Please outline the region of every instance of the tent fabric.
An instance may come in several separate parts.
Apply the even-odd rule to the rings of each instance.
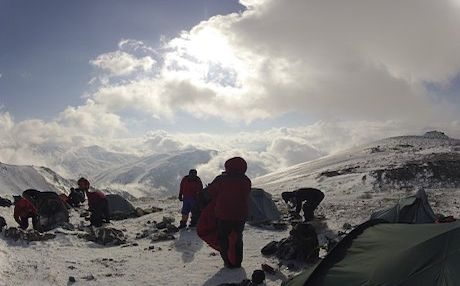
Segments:
[[[382,219],[389,222],[394,223],[432,223],[436,221],[435,215],[432,209],[429,204],[427,196],[424,190],[420,190],[414,195],[406,198],[400,199],[398,203],[393,207],[375,212],[371,215],[371,219]]]
[[[48,231],[57,227],[65,223],[69,222],[69,213],[67,208],[65,204],[61,199],[57,193],[51,192],[42,192],[35,190],[26,190],[23,194],[24,197],[28,197],[37,209],[37,211],[39,218],[38,220],[39,224],[35,227],[40,231]]]
[[[262,189],[253,188],[250,193],[248,223],[250,224],[265,223],[263,222],[275,221],[280,219],[280,213],[272,199],[272,195]]]
[[[108,206],[108,210],[110,218],[115,220],[120,219],[125,219],[136,215],[136,210],[134,206],[127,200],[121,196],[117,194],[110,194],[106,195]]]
[[[440,224],[393,224],[380,220],[376,221],[369,221],[358,227],[348,235],[320,262],[284,284],[286,286],[326,286],[355,285],[378,286],[387,285],[416,286],[448,286],[459,285],[460,273],[457,269],[460,264],[460,222]]]

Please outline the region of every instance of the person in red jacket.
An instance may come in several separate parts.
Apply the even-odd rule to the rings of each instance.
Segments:
[[[20,228],[24,229],[24,230],[28,228],[29,224],[27,219],[32,218],[32,223],[34,227],[34,229],[38,222],[38,215],[36,207],[28,200],[20,196],[16,196],[18,197],[15,197],[14,212],[14,217],[15,221],[19,224]]]
[[[249,197],[251,190],[251,180],[245,174],[247,167],[246,161],[240,157],[235,157],[225,161],[225,172],[219,176],[215,178],[208,188],[209,192],[215,201],[215,213],[217,220],[217,228],[220,253],[226,267],[231,268],[240,268],[243,258],[243,234],[244,226],[248,216],[248,211]],[[232,264],[229,260],[228,254],[229,246],[229,238],[232,233],[236,233],[235,250],[236,261]]]
[[[90,185],[89,181],[84,178],[80,178],[77,182],[79,189],[83,190],[87,196],[88,202],[89,211],[91,212],[90,218],[90,222],[92,226],[98,227],[102,226],[103,221],[108,223],[109,221],[108,202],[105,194],[100,191],[89,191]]]
[[[198,199],[198,195],[203,189],[203,185],[200,178],[197,175],[197,170],[192,169],[189,170],[189,174],[182,179],[180,185],[180,189],[178,198],[182,203],[182,208],[181,210],[182,218],[180,222],[179,228],[184,228],[186,226],[190,212],[192,212],[192,217],[190,225],[192,227],[196,226],[197,220],[196,215],[193,211],[197,204]]]

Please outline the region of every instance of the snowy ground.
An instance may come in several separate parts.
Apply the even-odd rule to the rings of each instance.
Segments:
[[[276,266],[278,261],[262,257],[259,249],[272,240],[278,240],[286,236],[286,232],[265,230],[247,225],[245,232],[245,256],[242,269],[234,270],[224,269],[219,254],[206,245],[196,234],[195,230],[183,230],[176,234],[176,240],[164,242],[151,243],[150,239],[135,239],[136,233],[150,226],[147,221],[155,220],[160,221],[164,215],[172,215],[179,219],[179,202],[166,200],[161,202],[143,202],[142,206],[159,205],[168,210],[134,219],[113,222],[111,226],[120,229],[124,229],[129,238],[129,243],[138,243],[138,245],[125,247],[118,246],[104,247],[77,237],[78,231],[69,231],[58,229],[57,238],[42,242],[33,242],[29,244],[0,240],[0,285],[67,285],[69,276],[74,276],[78,282],[71,285],[216,285],[226,282],[239,282],[252,274],[253,270],[258,269],[263,262]],[[0,208],[0,215],[6,218],[9,225],[14,226],[12,215],[13,208]],[[278,285],[282,282],[278,277],[271,276],[265,285]],[[82,219],[77,212],[72,212],[71,221],[77,226]],[[90,282],[84,278],[92,275],[95,279]],[[147,249],[154,244],[154,250]]]
[[[136,202],[143,207],[154,205],[164,207],[165,211],[133,219],[112,222],[112,227],[125,230],[129,238],[129,243],[138,243],[138,245],[125,247],[118,246],[104,247],[77,237],[78,231],[66,231],[58,228],[57,238],[43,242],[33,242],[29,244],[0,240],[0,285],[67,285],[69,276],[74,276],[77,281],[71,285],[216,285],[226,282],[239,282],[243,279],[251,276],[253,270],[258,269],[263,262],[277,267],[278,260],[264,257],[260,253],[260,249],[272,240],[278,240],[287,236],[287,231],[274,231],[262,229],[247,225],[245,232],[245,256],[242,269],[234,270],[225,269],[217,252],[210,248],[198,238],[194,230],[183,230],[176,234],[176,240],[164,242],[151,243],[149,239],[135,239],[136,233],[150,226],[146,221],[161,220],[164,215],[171,215],[178,219],[179,202],[173,200],[153,201]],[[323,222],[336,231],[341,230],[343,223],[359,224],[367,219],[373,210],[393,204],[399,198],[409,194],[405,192],[367,194],[358,198],[354,198],[345,192],[341,195],[329,193],[317,212],[328,217]],[[435,211],[448,215],[458,216],[460,209],[460,190],[452,189],[448,190],[428,190],[430,201]],[[0,213],[10,225],[14,225],[12,218],[12,208],[0,208]],[[282,276],[267,276],[266,285],[281,285]],[[82,220],[77,212],[72,212],[71,221],[77,226]],[[283,266],[281,271],[285,277],[295,274]],[[95,280],[85,280],[92,275]],[[154,244],[154,250],[147,249]]]

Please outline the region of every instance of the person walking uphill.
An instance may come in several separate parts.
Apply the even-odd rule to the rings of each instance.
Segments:
[[[240,157],[235,157],[225,161],[225,172],[219,176],[215,178],[208,188],[209,192],[215,201],[215,215],[217,219],[217,231],[219,246],[219,250],[225,266],[229,268],[240,268],[243,258],[243,232],[245,223],[248,216],[248,209],[249,197],[251,190],[251,180],[245,174],[247,167],[246,161]],[[229,259],[230,237],[233,232],[236,236],[235,242],[235,260],[232,264]]]
[[[105,194],[100,191],[89,191],[90,185],[89,181],[84,178],[80,178],[77,182],[79,189],[83,190],[86,194],[88,201],[89,210],[91,213],[90,218],[90,222],[92,226],[98,227],[102,226],[103,221],[109,223],[108,202]]]
[[[203,185],[200,178],[197,175],[197,170],[191,169],[188,175],[183,178],[180,184],[180,189],[178,198],[182,203],[182,208],[181,210],[182,218],[180,222],[179,228],[183,228],[186,227],[189,215],[192,211],[192,216],[190,224],[190,227],[194,227],[197,222],[196,214],[193,212],[196,207],[199,193],[203,190]]]

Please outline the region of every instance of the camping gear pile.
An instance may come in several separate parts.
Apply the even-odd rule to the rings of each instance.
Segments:
[[[178,232],[179,230],[174,224],[174,218],[170,217],[163,217],[162,222],[148,222],[151,224],[141,232],[136,234],[136,239],[150,238],[154,242],[170,240],[174,240],[175,238],[173,234]]]
[[[114,228],[106,227],[96,228],[90,227],[85,234],[79,234],[78,237],[91,241],[104,246],[111,245],[121,245],[126,243],[126,238],[123,231]]]
[[[320,249],[317,234],[314,227],[308,223],[300,223],[295,225],[290,232],[290,236],[278,242],[274,240],[261,249],[261,253],[268,256],[273,255],[282,260],[294,260],[309,263],[316,262],[319,257],[319,251]]]
[[[36,230],[23,230],[19,228],[13,227],[11,227],[4,230],[4,237],[10,239],[14,241],[16,241],[20,240],[29,242],[36,241],[45,241],[50,239],[54,239],[57,235],[50,233],[42,233]]]

